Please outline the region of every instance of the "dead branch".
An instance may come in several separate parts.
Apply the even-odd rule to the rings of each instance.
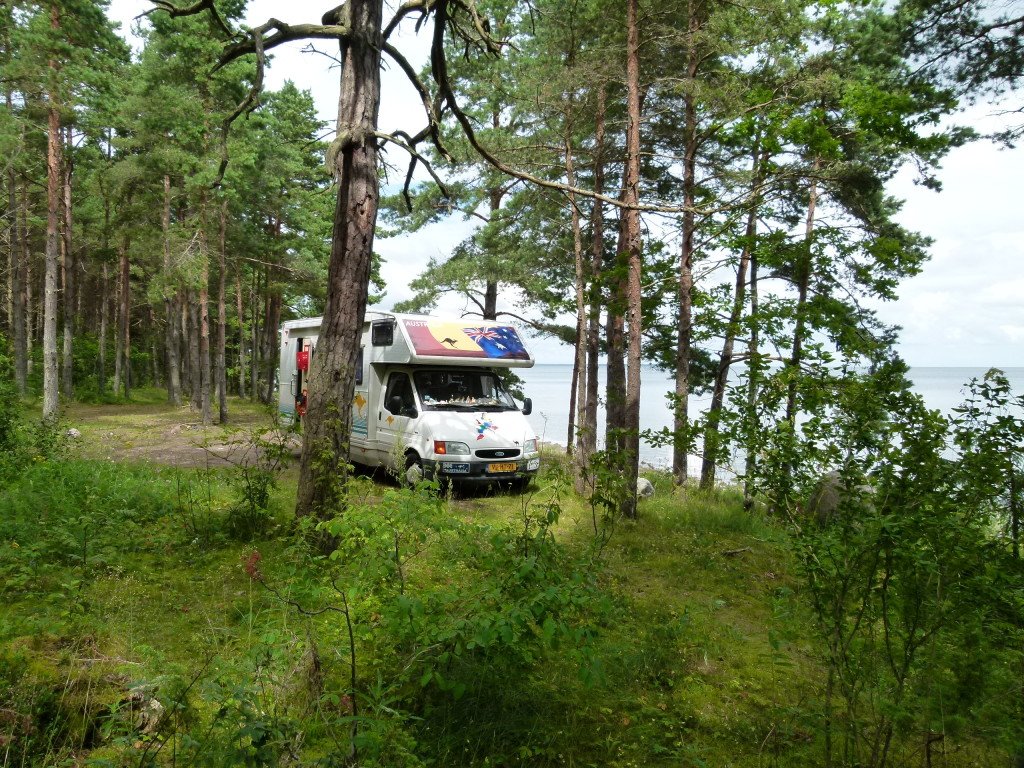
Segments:
[[[287,42],[309,38],[345,40],[351,33],[351,29],[348,25],[334,24],[304,24],[290,25],[273,18],[261,25],[249,30],[247,39],[235,43],[227,47],[221,56],[215,69],[221,68],[241,57],[255,52],[257,35],[261,40],[260,44],[264,50],[269,50]]]
[[[228,26],[221,16],[215,5],[214,0],[198,0],[190,6],[178,7],[168,0],[151,0],[155,6],[134,18],[138,19],[158,11],[163,11],[173,18],[199,14],[205,10],[209,10],[216,23],[228,38],[234,38],[237,33]]]

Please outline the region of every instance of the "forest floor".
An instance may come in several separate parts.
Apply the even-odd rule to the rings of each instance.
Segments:
[[[148,462],[185,468],[233,466],[254,461],[253,435],[284,443],[295,456],[298,452],[299,442],[297,435],[280,433],[274,428],[272,408],[231,397],[229,409],[229,424],[203,425],[200,412],[188,404],[177,407],[169,406],[164,390],[148,389],[137,391],[130,402],[115,405],[74,403],[65,412],[67,427],[78,429],[81,435],[77,453],[84,458],[114,461]]]

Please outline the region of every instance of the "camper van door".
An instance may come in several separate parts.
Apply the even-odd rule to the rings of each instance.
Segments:
[[[377,409],[378,422],[377,427],[377,446],[379,461],[386,466],[390,466],[397,470],[404,470],[403,448],[406,434],[418,415],[414,396],[411,376],[410,372],[398,370],[387,373],[386,385],[382,389],[382,400]]]

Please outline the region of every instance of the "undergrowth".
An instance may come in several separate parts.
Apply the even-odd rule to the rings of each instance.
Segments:
[[[0,750],[6,765],[188,766],[817,766],[823,753],[821,722],[825,667],[787,528],[769,517],[745,511],[738,491],[675,491],[668,478],[652,475],[657,495],[641,504],[636,522],[603,516],[569,490],[566,469],[551,455],[537,484],[524,494],[469,494],[455,500],[427,484],[409,490],[355,475],[342,514],[324,525],[339,545],[329,557],[311,544],[310,524],[293,521],[294,477],[271,464],[193,470],[27,454],[0,493]],[[964,722],[948,732],[942,765],[1002,765],[1007,753]],[[921,756],[909,736],[897,736],[907,766]]]

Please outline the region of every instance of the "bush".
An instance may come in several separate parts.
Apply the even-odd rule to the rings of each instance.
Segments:
[[[118,566],[125,554],[154,548],[163,543],[155,540],[149,527],[154,521],[171,512],[175,503],[175,488],[171,479],[150,469],[83,461],[52,462],[41,460],[31,462],[20,471],[15,481],[0,493],[0,506],[5,512],[0,519],[0,540],[8,546],[0,547],[0,592],[8,595],[43,592],[61,587],[53,582],[68,567],[74,567],[84,579],[97,569]]]

